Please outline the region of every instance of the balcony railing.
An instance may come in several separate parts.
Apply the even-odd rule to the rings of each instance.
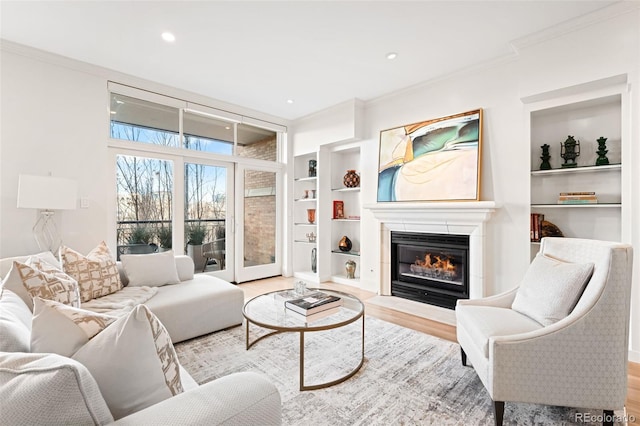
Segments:
[[[121,254],[145,253],[149,253],[157,251],[159,247],[164,247],[158,233],[162,229],[171,229],[172,220],[127,220],[127,221],[117,221],[117,237],[118,251],[117,255],[118,261]],[[190,227],[198,224],[204,227],[205,231],[204,242],[213,241],[217,236],[224,235],[225,227],[225,218],[219,219],[195,219],[185,220],[186,230]],[[134,232],[137,228],[145,228],[151,237],[144,248],[145,244],[131,244],[131,238]],[[188,237],[185,229],[185,238],[184,245],[186,246]]]

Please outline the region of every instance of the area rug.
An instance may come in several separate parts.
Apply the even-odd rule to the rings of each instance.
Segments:
[[[277,386],[282,399],[283,425],[493,425],[493,404],[473,368],[462,366],[457,344],[371,317],[366,317],[365,346],[365,363],[357,374],[343,383],[325,389],[299,392],[299,334],[285,333],[268,337],[245,351],[245,325],[176,344],[176,350],[181,363],[199,384],[236,372],[251,371],[264,374]],[[345,328],[305,334],[305,385],[313,384],[334,379],[354,368],[359,361],[361,325],[359,321]],[[601,411],[516,403],[506,403],[504,425],[575,425],[602,424],[581,421],[579,414],[588,413],[592,416],[601,416]],[[259,329],[251,327],[252,338]]]

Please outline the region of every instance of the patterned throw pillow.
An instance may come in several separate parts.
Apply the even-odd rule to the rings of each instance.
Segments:
[[[36,297],[34,301],[34,307],[31,331],[31,352],[54,353],[65,356],[70,357],[92,338],[118,319],[111,316],[69,306],[50,300],[46,300]]]
[[[72,306],[79,307],[80,303],[78,284],[76,280],[58,269],[54,266],[38,258],[31,257],[24,263],[13,261],[13,267],[18,274],[24,287],[32,298],[36,297],[40,297],[44,299],[52,300]],[[33,305],[30,299],[30,309]]]
[[[111,412],[116,420],[183,392],[179,363],[168,333],[164,327],[151,311],[144,305],[139,305],[126,316],[119,318],[90,340],[71,357],[85,365],[97,382]]]
[[[76,279],[79,285],[81,300],[84,302],[113,293],[121,289],[122,287],[117,266],[109,249],[104,241],[85,256],[69,248],[64,246],[60,248],[60,255],[62,262],[64,271]]]

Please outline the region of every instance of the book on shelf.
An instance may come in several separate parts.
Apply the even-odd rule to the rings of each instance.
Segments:
[[[598,201],[595,192],[560,192],[557,203],[560,204],[597,204]]]
[[[294,317],[308,324],[314,322],[332,315],[340,311],[339,305],[325,310],[311,314],[303,314],[293,310],[288,310]]]
[[[331,295],[320,291],[318,291],[300,298],[286,301],[285,306],[286,308],[304,315],[310,315],[333,308],[338,307],[342,305],[342,300],[340,297]]]
[[[569,199],[567,200],[558,200],[557,204],[561,204],[565,205],[570,204],[596,204],[598,203],[597,199]]]
[[[535,213],[531,213],[530,222],[530,236],[531,242],[539,242],[542,237],[542,223],[544,219],[544,214]]]

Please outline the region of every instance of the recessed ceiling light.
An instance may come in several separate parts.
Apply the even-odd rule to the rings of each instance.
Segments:
[[[175,35],[170,32],[163,32],[162,35],[163,40],[167,42],[175,42],[176,38]]]
[[[294,100],[292,99],[288,99],[286,102],[289,104],[293,104],[294,102]]]
[[[113,110],[112,111],[111,109],[110,114],[114,115],[118,113],[117,112]]]
[[[395,52],[391,52],[386,55],[386,57],[387,59],[392,60],[396,58],[397,58],[398,54]]]
[[[225,126],[226,131],[227,130],[230,130],[232,128],[229,126]]]

